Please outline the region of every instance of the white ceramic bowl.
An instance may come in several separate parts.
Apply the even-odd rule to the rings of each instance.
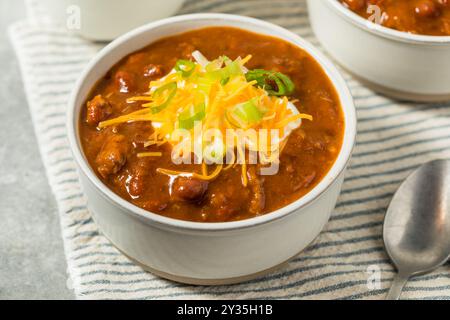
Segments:
[[[109,41],[135,28],[159,19],[165,18],[175,14],[182,6],[184,0],[131,0],[127,1],[121,0],[39,0],[38,5],[42,10],[44,14],[48,15],[50,19],[65,26],[69,31],[74,32],[88,39],[100,41]]]
[[[89,65],[78,82],[71,97],[68,113],[68,134],[83,186],[88,199],[88,206],[96,222],[103,233],[118,248],[128,256],[154,273],[176,281],[197,284],[221,284],[238,282],[254,277],[270,270],[294,257],[316,238],[327,222],[336,202],[355,140],[356,120],[353,101],[345,82],[332,63],[310,44],[296,35],[278,26],[248,17],[220,14],[195,14],[166,19],[137,29],[119,38],[103,49]],[[84,105],[90,91],[97,81],[121,58],[161,38],[190,30],[210,26],[231,26],[284,39],[304,49],[318,61],[336,88],[345,114],[345,131],[342,149],[333,167],[320,183],[309,194],[281,209],[266,215],[243,221],[220,223],[199,223],[176,220],[148,212],[122,199],[101,182],[90,167],[82,151],[78,129],[80,110]]]
[[[441,101],[450,100],[450,36],[428,36],[411,34],[390,29],[368,21],[345,7],[337,0],[308,0],[308,5],[311,24],[316,36],[328,52],[346,69],[361,80],[378,91],[397,98],[420,101]]]

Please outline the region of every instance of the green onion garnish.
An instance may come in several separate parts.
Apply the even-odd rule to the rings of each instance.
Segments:
[[[194,71],[196,66],[194,62],[187,60],[185,60],[181,59],[176,62],[175,67],[174,67],[176,71],[181,72],[182,76],[185,78],[189,77]]]
[[[226,84],[230,77],[243,74],[241,66],[238,61],[233,61],[225,56],[221,58],[222,60],[218,59],[212,62],[206,66],[206,71],[205,77],[214,81],[220,81],[222,85]],[[225,63],[225,66],[222,68],[219,67],[223,64],[222,59]]]
[[[155,106],[151,107],[152,113],[154,114],[158,113],[167,107],[175,95],[175,94],[177,90],[177,83],[175,82],[171,82],[167,84],[160,87],[156,90],[154,91],[153,96],[155,98],[162,95],[165,91],[169,91],[168,97],[164,103],[158,106]]]
[[[253,98],[246,102],[234,106],[231,112],[232,118],[238,123],[240,127],[245,127],[253,123],[259,122],[263,118],[264,114],[258,107],[257,103],[259,99]]]
[[[201,121],[205,116],[205,103],[201,103],[188,109],[180,113],[178,117],[179,123],[179,127],[182,129],[191,130],[194,126],[196,121]]]
[[[279,72],[263,70],[264,69],[255,69],[250,71],[245,75],[248,82],[257,80],[257,86],[262,88],[266,90],[270,95],[277,96],[285,96],[290,95],[294,92],[295,86],[291,79],[287,76]]]
[[[224,86],[229,82],[230,78],[231,77],[225,77],[227,78],[223,78],[220,82],[221,85]]]

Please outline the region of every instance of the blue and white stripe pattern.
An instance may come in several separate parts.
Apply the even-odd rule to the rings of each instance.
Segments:
[[[47,172],[49,181],[58,203],[66,256],[75,292],[78,298],[122,299],[146,299],[175,298],[196,299],[217,298],[224,299],[243,298],[266,299],[272,298],[307,299],[381,299],[385,294],[395,272],[383,250],[381,230],[383,217],[392,194],[407,175],[421,164],[434,158],[450,158],[450,104],[427,105],[397,102],[375,94],[347,75],[345,77],[355,98],[359,120],[357,145],[338,204],[326,229],[313,244],[283,270],[260,279],[238,285],[222,287],[197,287],[178,284],[163,280],[143,271],[118,252],[98,231],[89,214],[66,138],[65,111],[68,96],[82,69],[101,47],[52,27],[38,26],[35,21],[27,20],[13,25],[9,31],[20,61],[24,81],[41,153]],[[306,6],[303,0],[192,0],[187,2],[181,13],[200,12],[220,12],[247,15],[267,20],[288,28],[317,45],[308,23]],[[404,298],[450,299],[450,271],[448,265],[431,274],[415,278],[405,288]],[[369,267],[381,270],[381,285],[368,289]]]

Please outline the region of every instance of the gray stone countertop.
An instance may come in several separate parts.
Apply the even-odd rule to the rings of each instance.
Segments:
[[[8,25],[26,16],[22,0],[0,0],[0,177],[0,299],[74,299],[73,292],[66,285],[67,277],[63,245],[55,200],[48,183],[38,149],[16,57],[7,34]]]

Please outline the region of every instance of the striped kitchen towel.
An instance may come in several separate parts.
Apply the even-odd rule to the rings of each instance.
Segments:
[[[382,241],[382,223],[384,214],[393,193],[409,173],[423,163],[433,159],[450,157],[450,104],[437,104],[427,105],[394,101],[376,94],[345,74],[345,78],[355,98],[359,120],[357,144],[346,178],[339,201],[325,230],[312,245],[280,271],[256,280],[232,286],[208,287],[182,285],[158,278],[136,266],[120,253],[100,234],[89,213],[66,137],[65,114],[69,95],[80,72],[101,46],[69,34],[57,28],[39,22],[40,14],[31,6],[29,20],[15,23],[10,29],[10,36],[20,62],[25,87],[42,157],[46,168],[50,185],[57,199],[66,256],[71,279],[76,296],[85,299],[159,299],[163,298],[208,299],[212,298],[223,299],[247,298],[260,299],[381,299],[385,295],[395,273],[384,251]],[[220,12],[247,15],[270,21],[291,30],[319,46],[309,26],[306,4],[303,0],[192,0],[187,2],[180,13],[205,12]],[[448,265],[430,274],[414,278],[407,284],[403,297],[408,299],[450,299],[450,271]]]

